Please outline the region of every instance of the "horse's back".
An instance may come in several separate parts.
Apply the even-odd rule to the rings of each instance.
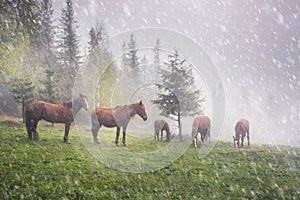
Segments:
[[[240,119],[237,124],[239,124],[245,132],[249,132],[249,124],[248,120],[244,119]]]
[[[36,101],[38,102],[34,102],[29,104],[25,107],[25,112],[26,118],[31,119],[36,119],[40,120],[41,118],[41,117],[45,111],[45,103],[47,102],[40,101]]]
[[[244,119],[240,119],[237,123],[235,127],[236,137],[239,135],[244,135],[245,133],[249,133],[249,124],[248,120]]]
[[[155,120],[154,124],[155,132],[162,130],[169,130],[169,126],[167,122],[164,120]]]
[[[70,124],[73,120],[73,115],[71,109],[70,109],[62,104],[53,104],[42,101],[37,101],[27,105],[26,110],[26,114],[30,119],[39,120],[43,119],[49,122],[56,123],[63,123],[70,122]]]
[[[115,127],[117,125],[116,122],[115,117],[113,113],[113,109],[104,107],[98,107],[93,111],[92,115],[96,116],[97,119],[100,125],[103,125],[107,127]]]
[[[210,128],[210,118],[207,116],[200,116],[196,118],[195,118],[193,123],[193,127],[195,128],[202,129],[206,129]]]

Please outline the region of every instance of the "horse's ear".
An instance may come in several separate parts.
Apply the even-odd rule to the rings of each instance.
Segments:
[[[80,93],[79,96],[82,97],[84,96]]]
[[[141,106],[143,102],[142,101],[141,99],[139,103]]]

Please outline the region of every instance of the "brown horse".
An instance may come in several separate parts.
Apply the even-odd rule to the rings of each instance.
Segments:
[[[199,116],[194,119],[192,128],[192,132],[193,146],[196,148],[198,144],[198,134],[200,131],[201,137],[202,144],[205,141],[203,140],[209,138],[210,141],[210,130],[211,126],[209,117],[205,116]]]
[[[154,140],[159,140],[159,132],[161,132],[161,136],[160,140],[162,140],[163,135],[163,131],[166,131],[166,137],[168,142],[169,142],[171,138],[171,134],[170,130],[169,125],[165,120],[155,120],[154,125],[155,134],[154,136]]]
[[[53,104],[41,101],[35,102],[27,105],[25,109],[26,125],[28,135],[31,140],[32,138],[32,132],[34,135],[34,141],[39,141],[40,140],[38,132],[36,130],[39,121],[43,119],[49,122],[56,123],[65,123],[65,133],[63,138],[64,142],[69,144],[68,137],[70,126],[73,121],[74,121],[74,117],[79,111],[82,107],[86,110],[88,110],[88,104],[86,96],[80,94],[78,98],[77,98],[72,102],[65,102],[62,104]]]
[[[241,139],[241,147],[243,147],[244,138],[246,135],[247,133],[248,146],[250,146],[249,135],[249,122],[245,119],[240,119],[237,123],[235,127],[235,136],[233,136],[233,138],[234,146],[239,148],[240,146],[240,137]]]
[[[120,134],[120,130],[121,126],[123,130],[123,135],[122,142],[124,146],[127,146],[126,141],[126,130],[131,118],[137,114],[138,115],[145,121],[146,121],[148,117],[147,115],[146,108],[143,102],[141,100],[140,102],[128,105],[116,106],[118,107],[112,108],[107,108],[99,107],[94,110],[91,114],[92,124],[92,132],[95,144],[99,144],[100,143],[97,137],[98,137],[98,132],[100,128],[102,125],[109,128],[116,127],[117,127],[116,136],[115,142],[116,146],[119,146],[119,142],[118,139]]]

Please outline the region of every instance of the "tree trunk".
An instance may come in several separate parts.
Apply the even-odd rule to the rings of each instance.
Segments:
[[[23,97],[22,100],[22,104],[21,102],[22,106],[22,114],[23,122],[24,124],[26,120],[25,119],[25,101]]]
[[[180,141],[183,141],[182,137],[182,133],[181,120],[181,116],[179,111],[178,113],[178,123],[179,135]]]

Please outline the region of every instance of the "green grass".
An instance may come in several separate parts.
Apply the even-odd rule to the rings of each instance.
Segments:
[[[56,125],[52,128],[46,123],[41,123],[38,128],[42,142],[29,141],[24,127],[15,128],[2,125],[0,129],[0,158],[0,199],[139,199],[276,199],[299,199],[300,193],[300,149],[283,146],[252,145],[243,149],[234,149],[231,143],[219,142],[207,156],[202,159],[198,159],[199,149],[190,148],[178,159],[174,163],[159,170],[143,173],[129,173],[110,168],[94,159],[82,143],[80,138],[71,126],[69,138],[72,143],[71,145],[64,144],[62,140],[64,129],[64,125]],[[151,151],[164,146],[166,142],[155,142],[150,139],[142,140],[132,137],[128,137],[129,147],[119,147],[130,152],[144,152]],[[107,138],[113,143],[114,132],[106,131]],[[91,132],[87,137],[92,141]]]

